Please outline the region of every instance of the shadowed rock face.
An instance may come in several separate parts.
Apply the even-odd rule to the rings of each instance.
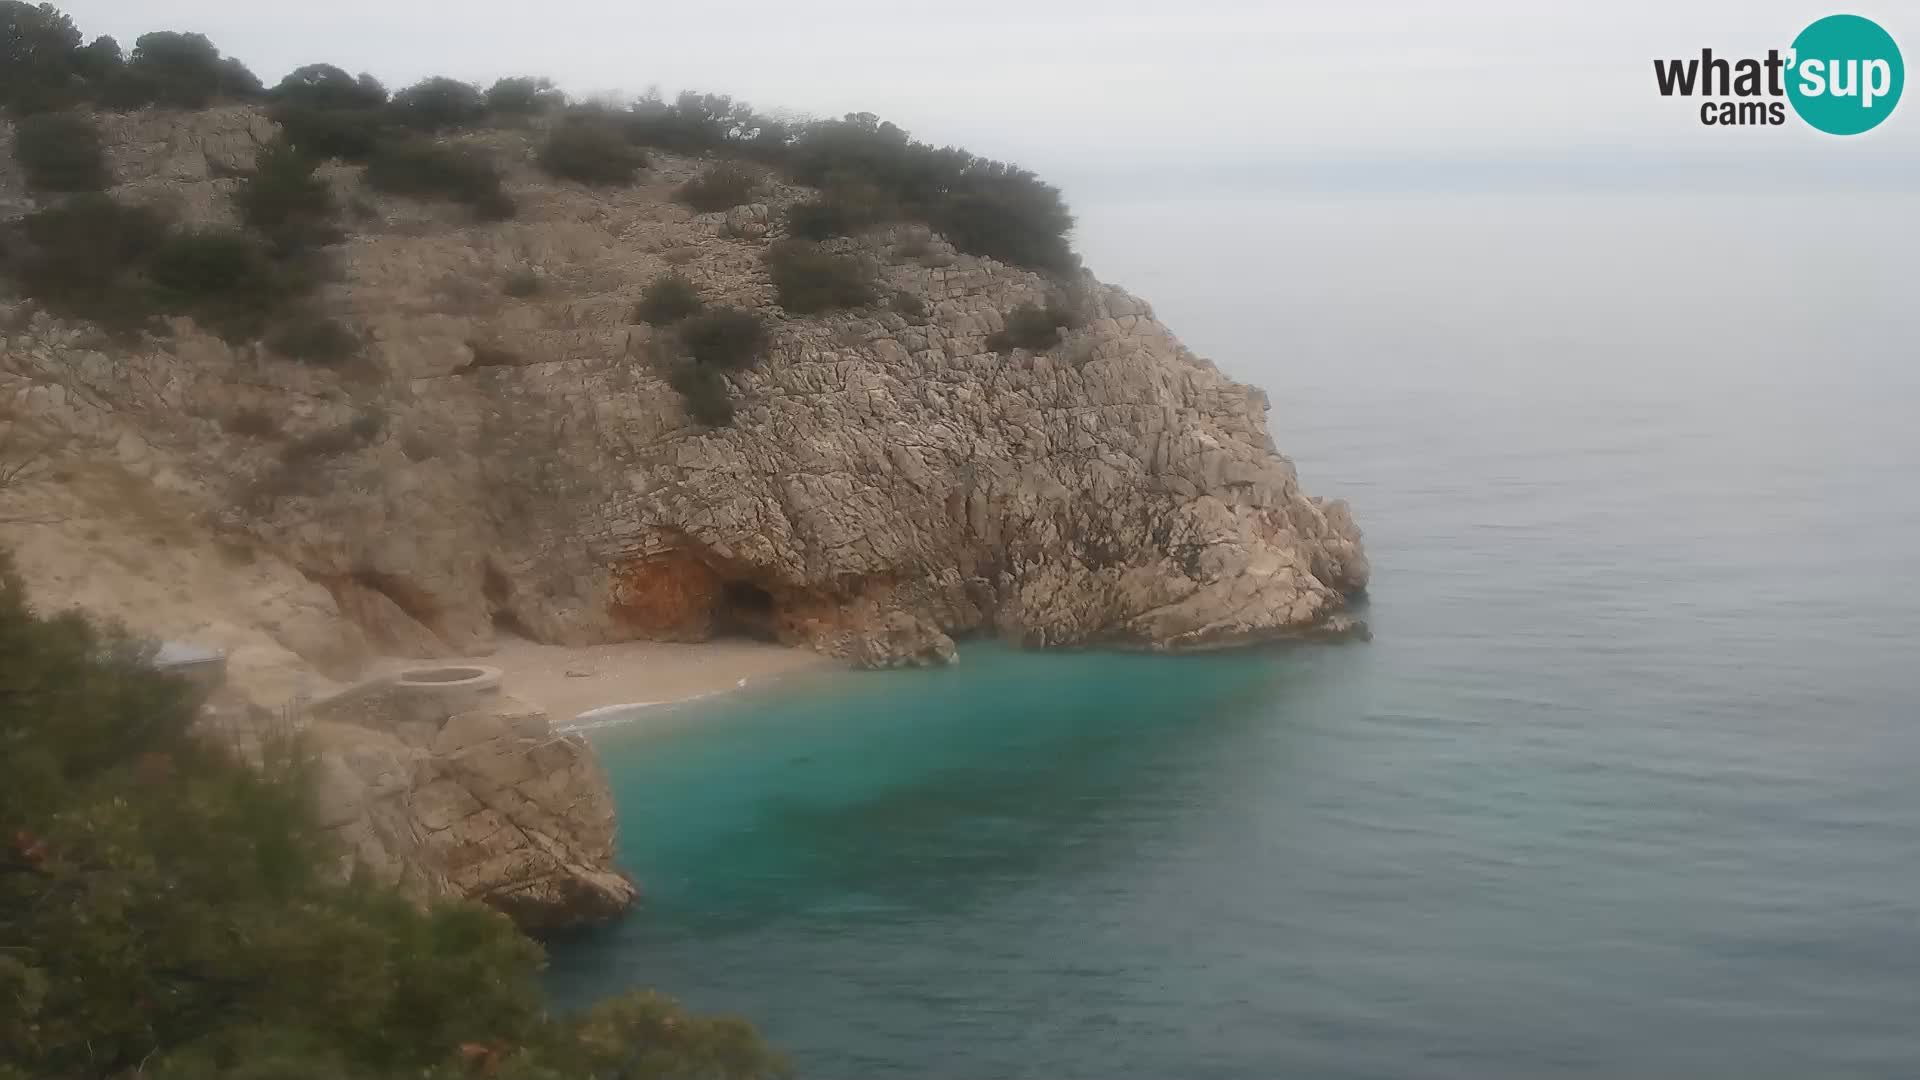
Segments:
[[[323,299],[371,338],[369,370],[338,374],[227,346],[182,323],[171,345],[104,353],[43,317],[8,338],[0,390],[27,404],[57,400],[38,419],[113,446],[132,432],[144,453],[197,486],[208,514],[331,588],[340,610],[385,649],[423,656],[485,653],[498,625],[566,643],[746,632],[811,646],[868,666],[941,661],[952,656],[951,633],[988,629],[1037,647],[1105,643],[1174,650],[1346,628],[1344,601],[1368,580],[1359,532],[1344,504],[1310,499],[1267,435],[1267,399],[1183,348],[1142,301],[1089,277],[1061,284],[897,230],[833,243],[874,260],[882,293],[919,297],[925,317],[879,308],[801,319],[780,310],[760,260],[787,204],[810,193],[770,183],[753,207],[697,216],[668,198],[698,163],[661,155],[636,188],[608,192],[552,182],[533,169],[528,132],[473,135],[502,156],[520,217],[480,227],[459,207],[394,200],[362,188],[354,168],[329,168],[341,196],[372,212],[339,251],[344,277]],[[709,302],[753,308],[772,329],[771,357],[732,378],[737,421],[721,431],[693,425],[650,355],[660,331],[628,321],[642,288],[669,267],[692,278]],[[174,195],[203,218],[219,216],[225,174],[271,126],[246,108],[118,118],[106,130],[126,196]],[[239,409],[266,410],[295,438],[377,413],[385,422],[370,439],[290,475],[270,448],[226,436],[218,419]],[[988,351],[1005,312],[1063,289],[1076,297],[1086,322],[1045,353]],[[531,268],[546,285],[533,297],[507,298],[501,282]],[[476,342],[516,358],[515,364],[473,367]]]
[[[528,930],[550,930],[603,921],[628,908],[638,895],[632,882],[612,867],[616,811],[603,772],[583,738],[551,732],[546,714],[510,697],[460,701],[429,692],[380,686],[357,690],[314,707],[307,730],[318,752],[317,800],[322,821],[339,839],[345,868],[365,871],[423,901],[451,895],[477,900],[502,911]]]

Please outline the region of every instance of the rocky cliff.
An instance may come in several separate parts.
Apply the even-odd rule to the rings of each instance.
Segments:
[[[1308,498],[1266,431],[1267,399],[1181,346],[1140,299],[1086,276],[1063,282],[957,251],[922,228],[896,227],[830,243],[871,260],[888,305],[807,318],[782,311],[762,260],[788,205],[810,193],[769,179],[753,204],[697,215],[670,197],[703,163],[659,154],[634,188],[594,189],[552,180],[533,167],[534,130],[473,133],[504,162],[518,217],[479,225],[460,207],[381,196],[347,165],[324,170],[353,223],[320,302],[365,337],[364,358],[337,368],[294,362],[174,319],[166,335],[116,339],[0,294],[0,468],[36,459],[29,482],[0,485],[0,533],[42,607],[77,605],[151,634],[225,648],[234,686],[257,706],[326,698],[305,720],[321,751],[323,815],[354,862],[423,896],[477,896],[535,927],[599,918],[631,902],[632,886],[611,868],[612,804],[589,749],[510,701],[456,711],[375,689],[330,697],[378,656],[484,655],[500,631],[563,644],[753,633],[875,666],[952,660],[955,635],[986,631],[1034,646],[1117,645],[1174,650],[1356,629],[1342,608],[1368,579],[1358,531],[1344,504]],[[275,130],[256,108],[101,115],[119,199],[162,204],[189,226],[231,224],[235,178]],[[658,361],[662,332],[631,320],[645,284],[670,267],[690,278],[710,302],[752,309],[771,327],[771,356],[729,376],[735,422],[717,430],[693,422]],[[1079,325],[1044,352],[988,347],[1011,309],[1071,293]],[[0,124],[0,220],[32,210]]]
[[[638,895],[632,882],[612,868],[615,814],[606,779],[590,749],[579,735],[553,732],[543,712],[511,697],[382,680],[342,693],[305,710],[306,731],[316,756],[319,820],[336,835],[344,862],[421,899],[455,895],[476,899],[508,914],[522,927],[541,931],[599,921],[624,911]]]
[[[1308,498],[1266,431],[1267,399],[1182,347],[1141,300],[1089,278],[1072,282],[1085,322],[1045,353],[987,348],[1007,311],[1059,289],[1039,275],[954,251],[939,238],[904,226],[834,243],[875,260],[884,292],[920,301],[805,319],[780,310],[760,257],[799,190],[770,182],[756,205],[697,215],[669,198],[700,163],[659,154],[637,187],[607,191],[551,180],[532,167],[532,133],[500,130],[468,136],[502,156],[520,215],[480,226],[461,208],[389,198],[363,187],[353,167],[329,166],[330,179],[356,216],[325,304],[368,335],[366,363],[328,371],[223,342],[180,320],[169,338],[128,346],[13,304],[6,320],[0,401],[71,459],[127,472],[199,529],[293,574],[286,588],[338,619],[265,619],[234,603],[233,621],[334,673],[349,672],[370,650],[424,656],[486,653],[497,627],[561,643],[647,638],[693,640],[744,629],[876,666],[952,656],[951,635],[987,630],[1036,646],[1111,644],[1180,649],[1347,628],[1343,601],[1368,579],[1358,531],[1343,504]],[[102,117],[121,197],[166,202],[192,223],[229,221],[228,193],[273,125],[252,108]],[[648,355],[657,331],[629,320],[643,286],[669,267],[689,276],[709,299],[761,311],[774,329],[771,359],[730,377],[739,415],[728,429],[695,425]],[[0,164],[0,206],[28,206],[10,165]],[[503,283],[532,276],[536,292],[508,297]]]

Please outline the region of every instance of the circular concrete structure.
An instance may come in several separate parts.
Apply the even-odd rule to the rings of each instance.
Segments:
[[[392,685],[412,698],[436,701],[435,707],[453,713],[478,707],[499,694],[502,681],[502,672],[496,668],[470,664],[438,664],[403,669],[393,676]]]
[[[396,675],[395,680],[398,685],[451,690],[480,690],[497,688],[503,675],[498,669],[475,665],[446,665],[404,669]]]

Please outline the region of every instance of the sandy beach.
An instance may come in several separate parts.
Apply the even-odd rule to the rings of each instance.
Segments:
[[[723,641],[694,644],[631,642],[582,647],[545,645],[510,637],[501,637],[496,652],[477,661],[503,671],[503,691],[545,709],[555,724],[564,724],[586,711],[611,705],[672,702],[726,690],[797,671],[833,667],[834,661],[811,651],[751,641]]]

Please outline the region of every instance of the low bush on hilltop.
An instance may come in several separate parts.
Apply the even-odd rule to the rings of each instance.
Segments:
[[[680,273],[668,272],[658,276],[647,286],[635,308],[634,316],[637,321],[659,326],[671,324],[696,313],[702,308],[703,302],[693,282]]]
[[[1056,274],[1069,274],[1079,266],[1068,240],[1074,222],[1058,190],[1014,165],[911,139],[904,130],[869,113],[851,113],[837,120],[789,125],[728,96],[688,91],[669,102],[650,94],[624,109],[602,108],[597,113],[626,143],[681,153],[750,159],[782,170],[795,182],[823,189],[823,196],[795,210],[789,224],[797,236],[819,239],[894,221],[918,221],[936,227],[958,250]],[[167,32],[143,35],[123,63],[117,44],[103,37],[84,47],[71,21],[54,9],[0,0],[0,51],[0,103],[18,115],[94,101],[115,109],[159,105],[195,108],[216,100],[250,100],[262,95],[258,80],[200,35]],[[443,76],[428,78],[391,96],[369,76],[352,77],[332,65],[315,64],[288,75],[268,96],[290,142],[309,156],[368,162],[396,132],[437,133],[526,116],[564,105],[564,97],[546,80],[528,77],[502,78],[484,93],[473,85]],[[604,136],[589,149],[586,135],[573,135],[549,149],[552,172],[592,183],[618,183],[632,171]],[[751,197],[737,165],[722,164],[682,193],[701,212],[726,209]],[[491,194],[480,204],[488,217],[505,216],[507,199]]]
[[[798,182],[825,189],[851,176],[874,186],[896,204],[901,217],[925,221],[940,229],[959,250],[1037,269],[1066,274],[1079,265],[1066,240],[1074,222],[1057,190],[1025,170],[951,147],[939,148],[911,140],[905,131],[867,112],[810,125],[793,143],[785,161],[788,173]]]
[[[103,191],[112,183],[97,129],[90,117],[77,113],[44,113],[24,119],[16,126],[13,153],[24,174],[28,187],[36,192],[59,193]]]
[[[144,34],[137,38],[123,68],[103,89],[100,100],[108,108],[127,109],[151,106],[198,110],[220,100],[253,100],[264,92],[260,80],[235,58],[226,57],[202,34],[164,31]]]
[[[565,95],[557,89],[551,79],[540,77],[508,77],[497,80],[484,94],[484,104],[491,113],[502,116],[524,116],[533,115],[564,106],[566,101]]]
[[[752,169],[736,163],[722,163],[711,167],[681,185],[675,193],[675,198],[698,212],[713,212],[725,210],[749,202],[760,182],[760,175]]]
[[[485,120],[488,109],[481,91],[473,85],[446,77],[431,77],[397,92],[392,96],[390,107],[395,118],[404,126],[428,133],[475,126]]]
[[[812,314],[840,308],[862,307],[875,302],[874,269],[867,261],[855,255],[831,253],[804,241],[788,240],[768,248],[765,259],[780,305],[792,314]]]
[[[778,1075],[783,1065],[741,1020],[692,1016],[658,995],[631,992],[575,1017],[550,1012],[540,989],[542,950],[494,912],[466,902],[424,908],[370,880],[338,881],[339,852],[312,814],[314,768],[290,734],[267,736],[255,765],[194,731],[198,711],[187,683],[153,669],[148,649],[72,614],[42,619],[28,607],[24,587],[0,551],[0,709],[7,718],[0,786],[0,1077],[150,1077],[154,1080],[444,1079],[485,1075],[507,1080],[692,1077],[740,1080]]]
[[[632,184],[639,170],[648,166],[645,152],[634,146],[611,124],[577,117],[561,124],[548,137],[539,153],[539,161],[543,169],[553,176],[592,185],[623,186]]]
[[[470,205],[481,220],[499,220],[513,216],[514,205],[504,189],[499,171],[490,157],[475,148],[452,147],[424,140],[412,140],[385,145],[375,152],[366,169],[364,180],[376,190],[418,198],[444,198]]]
[[[325,63],[306,65],[291,72],[268,94],[274,104],[304,108],[362,110],[377,109],[387,104],[390,96],[384,86],[370,75],[362,74],[357,79],[338,67]]]

